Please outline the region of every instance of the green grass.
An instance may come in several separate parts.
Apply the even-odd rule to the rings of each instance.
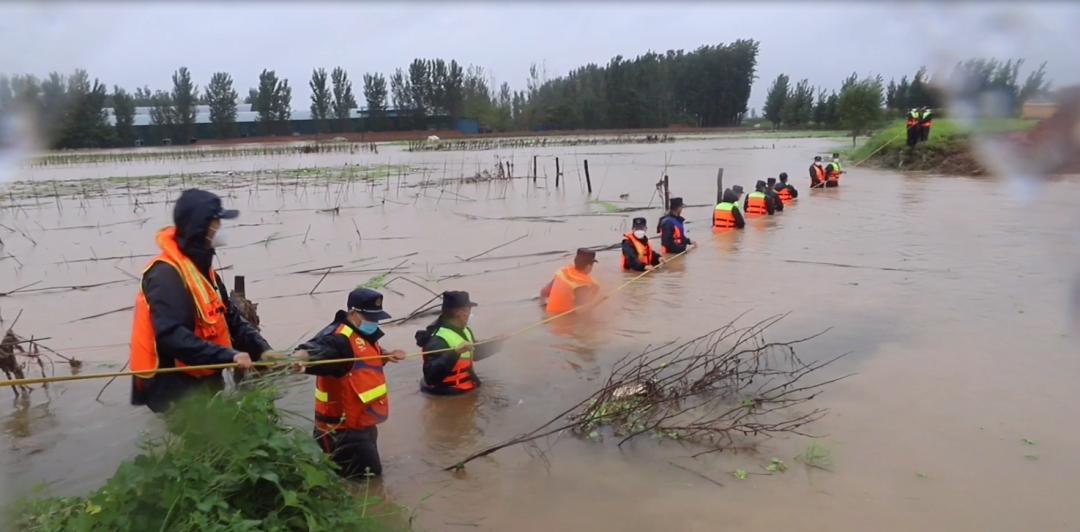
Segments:
[[[15,530],[36,531],[68,531],[225,530],[238,531],[352,530],[373,532],[405,528],[394,523],[402,518],[402,508],[371,496],[364,484],[357,489],[339,477],[332,462],[313,440],[310,429],[294,429],[284,424],[274,403],[275,393],[271,387],[235,394],[220,393],[211,397],[196,394],[175,407],[165,418],[170,433],[144,442],[144,453],[122,464],[104,486],[84,496],[56,497],[22,501],[14,510]]]
[[[1013,118],[994,118],[977,121],[973,127],[967,127],[955,120],[947,119],[936,119],[931,129],[929,141],[918,144],[917,149],[936,151],[949,151],[963,148],[967,143],[972,133],[987,134],[1005,133],[1029,129],[1035,125],[1038,121]],[[906,125],[904,120],[898,120],[891,123],[855,149],[846,151],[845,158],[850,164],[862,162],[873,154],[876,157],[891,150],[906,147]],[[884,143],[889,145],[883,148]]]

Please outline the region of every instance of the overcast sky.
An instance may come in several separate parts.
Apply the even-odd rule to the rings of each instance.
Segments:
[[[911,73],[921,65],[945,65],[970,56],[1026,57],[1030,66],[1045,59],[1056,86],[1080,83],[1080,3],[1024,3],[891,5],[874,3],[688,3],[466,3],[366,4],[248,3],[223,7],[208,3],[0,4],[0,72],[45,74],[53,70],[68,73],[79,66],[111,86],[169,88],[171,73],[181,64],[189,67],[201,88],[215,70],[232,73],[241,96],[254,84],[261,68],[274,69],[294,86],[294,108],[308,107],[308,81],[313,66],[345,66],[358,90],[363,72],[388,73],[418,57],[438,57],[481,66],[499,82],[508,81],[514,89],[524,88],[530,63],[543,64],[549,78],[589,62],[604,63],[617,54],[629,57],[651,50],[688,49],[747,37],[761,41],[757,76],[749,106],[760,109],[768,84],[780,72],[832,90],[850,72],[882,74],[887,78]]]

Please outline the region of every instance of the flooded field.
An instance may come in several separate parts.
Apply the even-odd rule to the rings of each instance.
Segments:
[[[81,372],[117,370],[126,362],[135,279],[155,250],[153,231],[171,222],[171,202],[184,186],[205,185],[242,210],[240,219],[224,227],[229,245],[218,253],[224,277],[247,276],[247,297],[258,303],[264,334],[279,350],[294,345],[328,322],[350,288],[374,279],[385,282],[386,310],[403,317],[442,290],[468,290],[479,304],[471,326],[482,338],[517,329],[545,317],[534,296],[577,247],[617,244],[634,216],[646,216],[653,227],[661,210],[654,184],[667,171],[674,196],[686,198],[689,236],[700,246],[675,263],[629,286],[587,316],[575,315],[508,341],[498,356],[477,363],[484,386],[473,396],[436,400],[419,394],[420,362],[413,358],[388,368],[393,407],[390,420],[379,428],[385,491],[391,500],[414,509],[420,530],[971,530],[1074,530],[1080,527],[1080,510],[1073,504],[1080,474],[1080,429],[1071,423],[1080,398],[1077,319],[1070,306],[1080,260],[1080,181],[1075,176],[1052,182],[1033,204],[1014,201],[1006,184],[986,179],[904,175],[851,167],[840,189],[808,191],[806,169],[812,156],[844,143],[843,139],[713,138],[682,138],[674,143],[561,147],[515,150],[408,153],[399,145],[368,152],[60,166],[24,170],[31,183],[8,183],[0,195],[0,293],[5,328],[21,309],[17,330],[85,363]],[[800,347],[799,357],[811,361],[852,353],[820,378],[856,372],[814,400],[831,413],[808,429],[832,458],[831,472],[803,466],[794,460],[813,440],[793,435],[762,441],[757,451],[693,457],[693,446],[647,438],[623,447],[565,436],[498,452],[452,474],[441,470],[472,452],[538,426],[598,388],[613,360],[649,345],[691,338],[746,313],[747,323],[778,313],[791,314],[767,333],[770,340],[793,340],[832,327],[826,335]],[[97,486],[137,450],[140,433],[162,428],[150,411],[128,405],[129,380],[122,377],[96,398],[105,381],[62,383],[34,391],[29,401],[0,403],[4,440],[2,501],[9,502],[43,483],[55,494],[78,494]],[[796,204],[775,217],[750,220],[745,231],[714,235],[709,228],[719,166],[726,184],[752,188],[755,181],[786,170],[802,194]],[[312,408],[312,378],[294,377],[281,406],[307,416]],[[627,280],[615,251],[600,252],[595,276],[608,289]],[[430,317],[389,328],[383,346],[414,351],[413,335]],[[790,465],[784,474],[759,475],[774,456]],[[490,179],[509,160],[516,179]],[[588,160],[594,194],[587,195],[582,162]],[[536,155],[540,178],[526,179]],[[555,188],[555,156],[565,173]],[[738,468],[752,473],[743,481],[730,474]],[[75,291],[62,287],[110,283]]]

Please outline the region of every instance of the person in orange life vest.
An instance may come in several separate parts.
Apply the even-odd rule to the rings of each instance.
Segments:
[[[599,286],[590,275],[596,260],[596,252],[585,248],[578,248],[573,264],[564,267],[558,271],[552,281],[547,284],[541,291],[540,295],[542,299],[547,299],[546,307],[547,313],[556,314],[566,312],[576,307],[590,303],[599,294]]]
[[[681,215],[684,208],[684,203],[681,197],[670,198],[669,212],[660,218],[658,224],[658,231],[661,235],[661,252],[669,255],[682,253],[694,244],[687,235],[685,227],[685,220]]]
[[[774,215],[774,207],[772,202],[765,193],[766,185],[766,181],[758,180],[755,187],[755,191],[746,196],[744,203],[744,210],[747,216],[770,215]]]
[[[809,172],[811,180],[810,188],[819,188],[824,186],[825,178],[826,177],[825,170],[822,164],[822,160],[821,156],[815,156],[813,164],[809,167]]]
[[[237,218],[239,211],[223,209],[221,198],[210,192],[197,189],[189,189],[182,192],[173,209],[174,225],[158,231],[156,239],[162,254],[151,260],[143,272],[140,288],[135,300],[129,365],[133,371],[146,371],[133,377],[131,400],[132,405],[145,405],[155,412],[164,412],[177,400],[195,390],[217,391],[225,387],[221,370],[199,370],[154,374],[157,369],[184,366],[235,363],[242,369],[248,369],[271,347],[254,326],[248,323],[230,303],[223,283],[212,267],[215,249],[223,240],[220,220]]]
[[[442,310],[436,321],[423,330],[415,332],[416,343],[425,353],[423,359],[423,377],[421,381],[421,392],[433,395],[458,395],[468,393],[482,384],[474,369],[474,363],[493,355],[499,348],[499,342],[478,345],[474,334],[468,325],[473,309],[477,304],[471,301],[469,293],[464,291],[447,291],[442,294]]]
[[[384,371],[385,361],[396,362],[406,358],[403,350],[384,351],[378,342],[384,335],[377,322],[391,318],[382,308],[383,295],[374,290],[359,287],[348,294],[346,310],[338,310],[332,322],[311,339],[298,347],[295,357],[312,361],[342,359],[358,359],[339,363],[306,366],[304,372],[316,376],[314,438],[339,467],[339,473],[346,478],[358,478],[370,475],[381,476],[382,466],[377,447],[378,425],[387,419],[389,412],[389,400]]]
[[[767,178],[766,187],[764,191],[768,199],[772,204],[775,212],[782,212],[784,207],[784,203],[775,189],[776,179],[771,177]]]
[[[779,182],[775,186],[776,191],[780,195],[781,199],[785,204],[795,200],[798,196],[798,192],[793,186],[788,183],[788,175],[784,172],[779,173]]]
[[[641,272],[649,270],[660,264],[660,257],[652,248],[646,232],[647,222],[645,218],[639,217],[632,220],[632,231],[624,234],[621,246],[622,250],[622,269],[627,270],[632,270]]]
[[[832,159],[826,167],[825,173],[826,175],[825,187],[834,187],[838,186],[840,177],[844,172],[841,165],[839,153],[832,153]]]
[[[741,229],[745,227],[745,221],[737,205],[738,201],[738,194],[732,189],[724,189],[722,196],[722,202],[718,204],[714,210],[713,227],[715,231],[734,228]]]

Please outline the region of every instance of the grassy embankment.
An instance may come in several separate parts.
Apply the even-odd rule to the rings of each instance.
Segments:
[[[979,121],[974,127],[968,127],[954,120],[938,118],[931,129],[929,141],[918,143],[912,150],[906,146],[906,127],[904,121],[898,120],[878,132],[860,146],[846,153],[846,159],[857,164],[914,171],[930,171],[954,174],[983,174],[985,170],[972,151],[972,136],[976,134],[1003,134],[1027,130],[1034,126],[1038,121],[1017,119],[995,119]]]

